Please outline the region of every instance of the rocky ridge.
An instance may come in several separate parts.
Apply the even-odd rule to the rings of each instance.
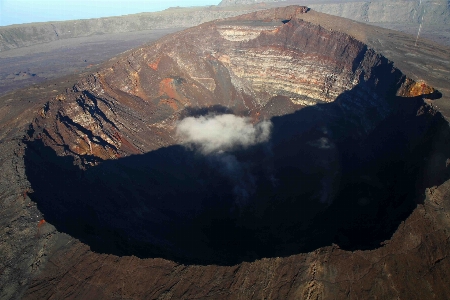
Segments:
[[[336,2],[330,1],[315,1],[311,2],[303,0],[271,1],[230,1],[224,0],[217,6],[222,7],[245,5],[257,2],[262,2],[266,3],[270,6],[286,6],[296,4],[303,4],[317,11],[346,18],[362,22],[371,23],[392,23],[415,24],[423,23],[426,25],[437,25],[448,26],[450,21],[450,13],[448,0],[431,1],[406,0],[386,1],[379,0],[371,1],[367,0],[363,1],[348,1],[350,0]]]
[[[385,23],[424,24],[424,26],[435,25],[448,26],[450,23],[450,17],[449,2],[446,0],[442,1],[359,1],[343,3],[341,4],[337,3],[317,4],[311,3],[311,8],[321,12],[351,19],[362,22],[373,23]]]
[[[229,17],[238,15],[250,11],[246,10],[238,10],[231,8],[223,8],[204,7],[200,8],[192,8],[170,9],[161,12],[145,13],[116,17],[92,19],[68,21],[37,23],[17,25],[3,26],[0,29],[0,51],[5,51],[18,48],[60,40],[98,35],[114,33],[131,32],[147,30],[174,28],[185,28],[195,26],[202,23],[216,19]]]

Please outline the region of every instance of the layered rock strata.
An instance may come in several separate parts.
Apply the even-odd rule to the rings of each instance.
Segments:
[[[72,91],[44,105],[36,122],[36,128],[46,128],[42,135],[44,143],[60,149],[59,153],[74,154],[78,157],[97,157],[101,159],[108,159],[136,153],[142,153],[175,143],[172,135],[154,133],[173,130],[180,113],[188,107],[198,107],[222,105],[240,114],[258,115],[266,109],[269,102],[276,105],[277,97],[289,98],[289,107],[279,107],[287,113],[304,106],[333,102],[337,96],[362,84],[375,91],[367,101],[377,101],[387,90],[401,85],[402,75],[392,67],[392,63],[349,36],[311,25],[296,18],[297,13],[283,14],[291,8],[279,9],[278,15],[268,16],[268,12],[250,14],[245,18],[221,22],[208,23],[162,40],[147,48],[138,49],[101,71],[79,82]],[[390,110],[383,105],[377,108],[381,120]],[[373,70],[383,70],[387,79],[382,78]],[[284,15],[293,19],[284,24]]]

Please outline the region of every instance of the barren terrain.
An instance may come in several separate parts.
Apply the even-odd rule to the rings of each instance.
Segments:
[[[71,55],[79,74],[62,77],[0,95],[1,229],[0,297],[33,299],[52,298],[207,299],[265,298],[276,299],[445,298],[449,292],[450,249],[449,182],[449,48],[427,40],[416,42],[414,36],[325,14],[297,6],[267,10],[211,22],[175,33],[86,69],[89,60],[78,55],[80,49],[91,55],[93,65],[100,60],[96,47],[109,56],[109,40],[90,48],[86,40]],[[271,137],[249,147],[239,147],[209,155],[184,146],[177,133],[179,122],[190,117],[199,119],[213,115],[246,118],[248,127],[270,121]],[[11,54],[8,60],[36,62],[40,54],[29,56]],[[55,57],[67,55],[64,45],[53,44]],[[138,42],[141,37],[133,35],[121,45]]]
[[[162,12],[146,13],[118,17],[84,20],[27,24],[7,26],[0,28],[0,62],[2,66],[0,73],[0,95],[9,91],[53,78],[78,72],[104,61],[122,52],[154,40],[168,33],[218,18],[224,18],[272,7],[292,5],[306,5],[318,11],[410,34],[416,36],[421,22],[422,24],[420,38],[443,45],[450,46],[450,12],[447,1],[418,1],[414,0],[402,1],[360,1],[348,0],[340,2],[325,0],[311,2],[306,0],[272,1],[238,1],[223,1],[217,6],[186,8],[172,8]]]
[[[2,67],[0,71],[0,95],[16,89],[45,81],[66,75],[82,72],[121,53],[136,47],[150,42],[170,33],[181,30],[179,27],[172,29],[148,30],[128,33],[121,33],[109,34],[58,40],[42,44],[38,44],[7,51],[0,52],[0,63]]]

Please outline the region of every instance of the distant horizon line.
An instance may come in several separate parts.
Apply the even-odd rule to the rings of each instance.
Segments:
[[[135,6],[131,5],[125,8],[117,5],[98,2],[93,2],[94,4],[90,6],[78,5],[79,9],[67,9],[70,5],[62,7],[48,7],[51,5],[36,7],[32,7],[33,5],[25,5],[28,0],[10,1],[6,0],[0,3],[0,27],[13,26],[18,26],[37,23],[44,23],[61,22],[81,20],[102,19],[116,17],[122,17],[130,15],[149,13],[156,13],[178,8],[183,9],[209,7],[219,6],[220,1],[216,0],[193,0],[184,2],[180,1],[167,0],[165,5],[148,3],[140,6]],[[139,1],[143,0],[134,0],[134,2]],[[51,0],[47,0],[50,4]],[[213,2],[217,4],[210,4]]]
[[[163,10],[153,11],[145,11],[139,12],[120,15],[113,15],[97,17],[87,18],[69,19],[59,20],[39,21],[23,23],[16,23],[5,25],[0,25],[0,27],[17,26],[33,24],[52,23],[61,22],[80,21],[96,19],[103,19],[121,17],[140,14],[154,13],[163,12],[170,9],[177,8],[198,8],[216,6],[218,5],[204,5],[202,6],[189,6],[185,7],[179,6],[173,7],[169,7]]]

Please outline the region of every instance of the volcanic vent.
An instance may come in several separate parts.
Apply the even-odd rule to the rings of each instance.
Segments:
[[[334,243],[345,249],[373,249],[389,238],[422,199],[424,189],[441,180],[439,167],[430,173],[430,165],[442,155],[434,150],[434,139],[448,133],[443,118],[422,101],[421,93],[435,98],[439,94],[431,88],[408,79],[385,58],[349,36],[302,21],[305,7],[287,7],[209,23],[169,36],[147,47],[138,49],[106,64],[102,70],[80,81],[70,90],[47,103],[31,126],[26,156],[27,175],[33,187],[33,198],[49,223],[86,243],[97,252],[173,259],[184,263],[229,264],[266,257],[282,256],[311,251]]]

